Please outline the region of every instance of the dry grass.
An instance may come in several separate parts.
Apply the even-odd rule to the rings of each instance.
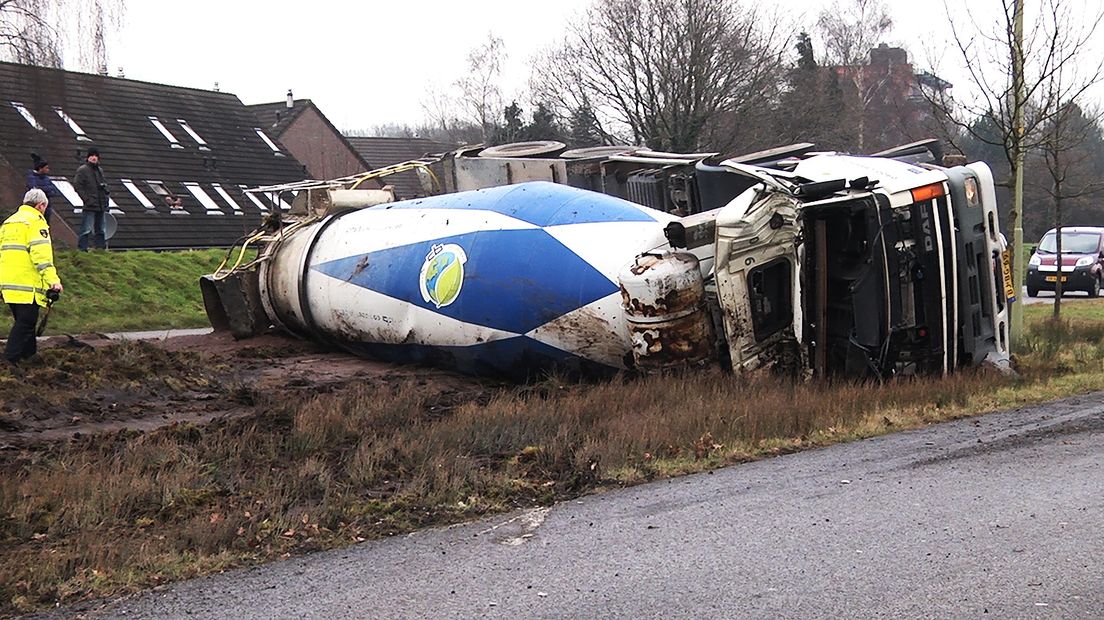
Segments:
[[[0,616],[84,598],[112,595],[212,571],[388,535],[574,496],[604,486],[623,485],[922,425],[1006,406],[1104,387],[1104,330],[1092,325],[1038,325],[1021,362],[1026,374],[1018,380],[973,370],[945,379],[904,379],[882,385],[845,383],[834,385],[790,383],[771,377],[744,380],[715,371],[581,385],[551,379],[526,387],[442,397],[413,382],[363,385],[294,402],[284,398],[258,399],[255,416],[198,427],[183,425],[145,434],[123,433],[2,458],[0,471]]]

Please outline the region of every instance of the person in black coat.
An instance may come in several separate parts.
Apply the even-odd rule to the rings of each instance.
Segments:
[[[26,190],[37,189],[41,189],[46,195],[49,201],[53,201],[62,197],[61,193],[50,178],[50,173],[49,162],[41,158],[38,154],[32,153],[31,155],[33,163],[32,168],[26,175]],[[52,205],[48,205],[45,214],[45,218],[49,223],[52,213]]]
[[[98,148],[93,147],[87,150],[86,163],[79,167],[75,175],[73,185],[76,192],[83,202],[83,219],[78,241],[78,248],[82,251],[88,251],[91,239],[97,249],[107,249],[106,238],[106,221],[105,216],[109,208],[109,193],[104,176],[99,164],[100,154]]]

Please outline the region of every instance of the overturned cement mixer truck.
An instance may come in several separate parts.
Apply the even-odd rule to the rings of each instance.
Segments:
[[[689,162],[667,153],[601,154],[587,164],[600,176],[605,164],[677,158],[703,181],[694,196],[727,191],[716,208],[681,216],[564,182],[526,181],[394,202],[387,189],[350,189],[389,170],[326,183],[279,187],[297,194],[292,210],[269,218],[245,243],[260,244],[256,260],[203,277],[201,287],[211,324],[242,339],[273,327],[380,360],[441,366],[472,374],[527,378],[554,368],[589,373],[642,371],[718,363],[738,373],[768,368],[803,377],[890,377],[898,374],[943,373],[985,362],[1008,365],[1008,292],[992,175],[985,163],[946,167],[902,157],[818,153],[804,149],[774,149],[765,156]],[[432,169],[425,159],[392,170]],[[602,186],[602,179],[585,178],[585,184]],[[452,153],[454,167],[465,163]]]

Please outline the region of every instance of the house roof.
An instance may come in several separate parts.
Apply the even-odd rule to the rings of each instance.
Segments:
[[[359,154],[369,165],[370,170],[421,158],[426,155],[442,153],[456,149],[457,145],[421,138],[369,137],[348,137],[348,141]],[[415,172],[405,172],[381,179],[382,183],[394,185],[397,198],[406,199],[417,197],[425,194]]]
[[[254,112],[261,124],[262,128],[279,138],[307,108],[314,109],[318,116],[331,130],[336,138],[344,144],[352,154],[358,157],[366,170],[373,169],[363,158],[359,152],[310,99],[294,99],[289,109],[286,101],[261,104],[255,104],[246,106]]]
[[[256,227],[264,212],[239,189],[301,180],[305,175],[302,165],[268,132],[262,137],[256,115],[233,94],[0,62],[0,156],[16,174],[0,174],[0,183],[22,182],[34,152],[49,160],[54,180],[70,182],[88,147],[97,146],[113,202],[117,203],[118,232],[110,244],[116,248],[174,248],[224,246]],[[50,202],[74,231],[80,228],[80,210],[67,199]],[[148,181],[160,181],[168,192],[182,199],[183,212],[169,208]],[[278,207],[262,196],[259,200],[268,212]],[[59,110],[85,133],[80,137]],[[24,115],[24,111],[39,125],[37,129]],[[152,206],[145,206],[135,191]],[[265,143],[266,136],[277,150]],[[225,192],[232,206],[218,190]]]
[[[288,107],[286,101],[251,105],[245,106],[255,113],[264,130],[277,137],[281,136],[284,132],[301,113],[309,107],[314,107],[310,99],[298,99],[293,101],[292,107]]]

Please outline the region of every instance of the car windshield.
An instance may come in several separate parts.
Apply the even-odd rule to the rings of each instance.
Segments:
[[[1099,246],[1100,233],[1083,233],[1063,232],[1062,237],[1062,248],[1063,254],[1069,253],[1074,254],[1091,254],[1096,252]],[[1053,253],[1057,252],[1056,241],[1056,236],[1054,232],[1048,232],[1041,241],[1038,247],[1038,251],[1046,253]]]

